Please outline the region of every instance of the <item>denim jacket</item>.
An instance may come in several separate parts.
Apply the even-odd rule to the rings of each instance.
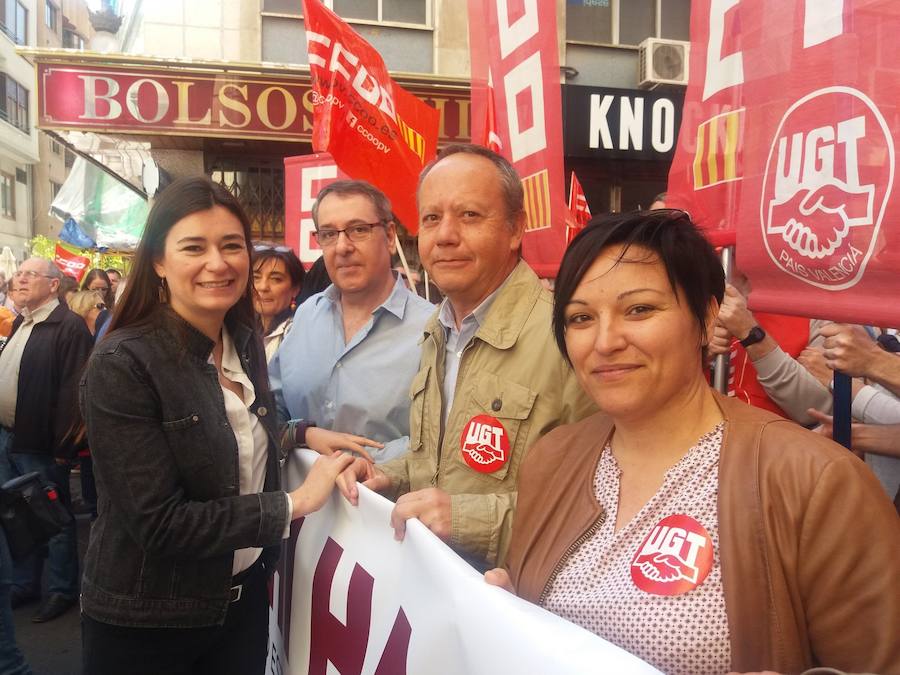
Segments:
[[[289,517],[285,492],[281,492],[274,408],[268,397],[257,396],[251,408],[268,431],[269,443],[264,493],[239,495],[238,445],[226,416],[224,400],[215,367],[208,362],[214,342],[166,309],[151,327],[127,327],[108,336],[95,348],[80,386],[80,401],[87,427],[98,490],[98,517],[92,528],[82,584],[82,611],[93,619],[114,625],[148,627],[197,627],[223,624],[228,606],[234,550],[249,547],[266,547],[261,560],[271,570]],[[263,347],[248,326],[228,325],[244,369],[250,375],[251,355]]]

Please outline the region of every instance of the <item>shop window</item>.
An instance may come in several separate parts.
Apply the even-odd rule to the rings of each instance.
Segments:
[[[45,0],[45,22],[47,27],[53,32],[57,32],[59,21],[59,8],[49,0]]]
[[[13,176],[5,173],[0,172],[0,215],[9,219],[15,219],[15,185]]]
[[[28,12],[25,6],[17,0],[0,0],[0,29],[4,33],[17,44],[24,45],[27,43],[27,20]]]
[[[262,9],[264,13],[286,14],[302,16],[302,3],[298,0],[263,0]]]
[[[219,159],[213,161],[208,170],[212,180],[229,190],[241,203],[251,222],[251,231],[253,239],[284,240],[284,173],[283,166],[252,166],[244,161],[232,159]]]
[[[639,45],[647,37],[657,37],[682,40],[689,40],[690,0],[566,0],[566,18],[567,40],[586,43],[631,46]]]
[[[0,72],[0,111],[0,118],[15,127],[26,133],[30,133],[30,127],[28,117],[28,90],[8,75]]]

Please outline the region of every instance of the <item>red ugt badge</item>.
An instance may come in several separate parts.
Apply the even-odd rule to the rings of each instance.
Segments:
[[[713,558],[713,547],[711,539],[704,527],[692,517],[681,514],[666,516],[656,525],[641,545],[631,564],[631,576],[636,586],[647,593],[670,596],[684,594],[702,584],[712,568]]]
[[[505,429],[496,418],[486,415],[479,415],[472,418],[464,428],[461,437],[461,448],[463,459],[472,469],[484,473],[492,473],[498,470],[508,461],[510,453],[509,438]]]

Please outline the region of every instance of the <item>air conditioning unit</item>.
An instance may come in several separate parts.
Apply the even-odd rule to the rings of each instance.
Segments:
[[[647,38],[639,46],[639,88],[652,89],[660,85],[687,85],[689,70],[689,60],[690,42],[655,38]]]

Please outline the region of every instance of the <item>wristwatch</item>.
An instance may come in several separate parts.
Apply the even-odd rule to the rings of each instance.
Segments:
[[[758,325],[753,327],[745,338],[739,341],[742,347],[746,348],[754,344],[761,342],[766,336],[765,331]]]

